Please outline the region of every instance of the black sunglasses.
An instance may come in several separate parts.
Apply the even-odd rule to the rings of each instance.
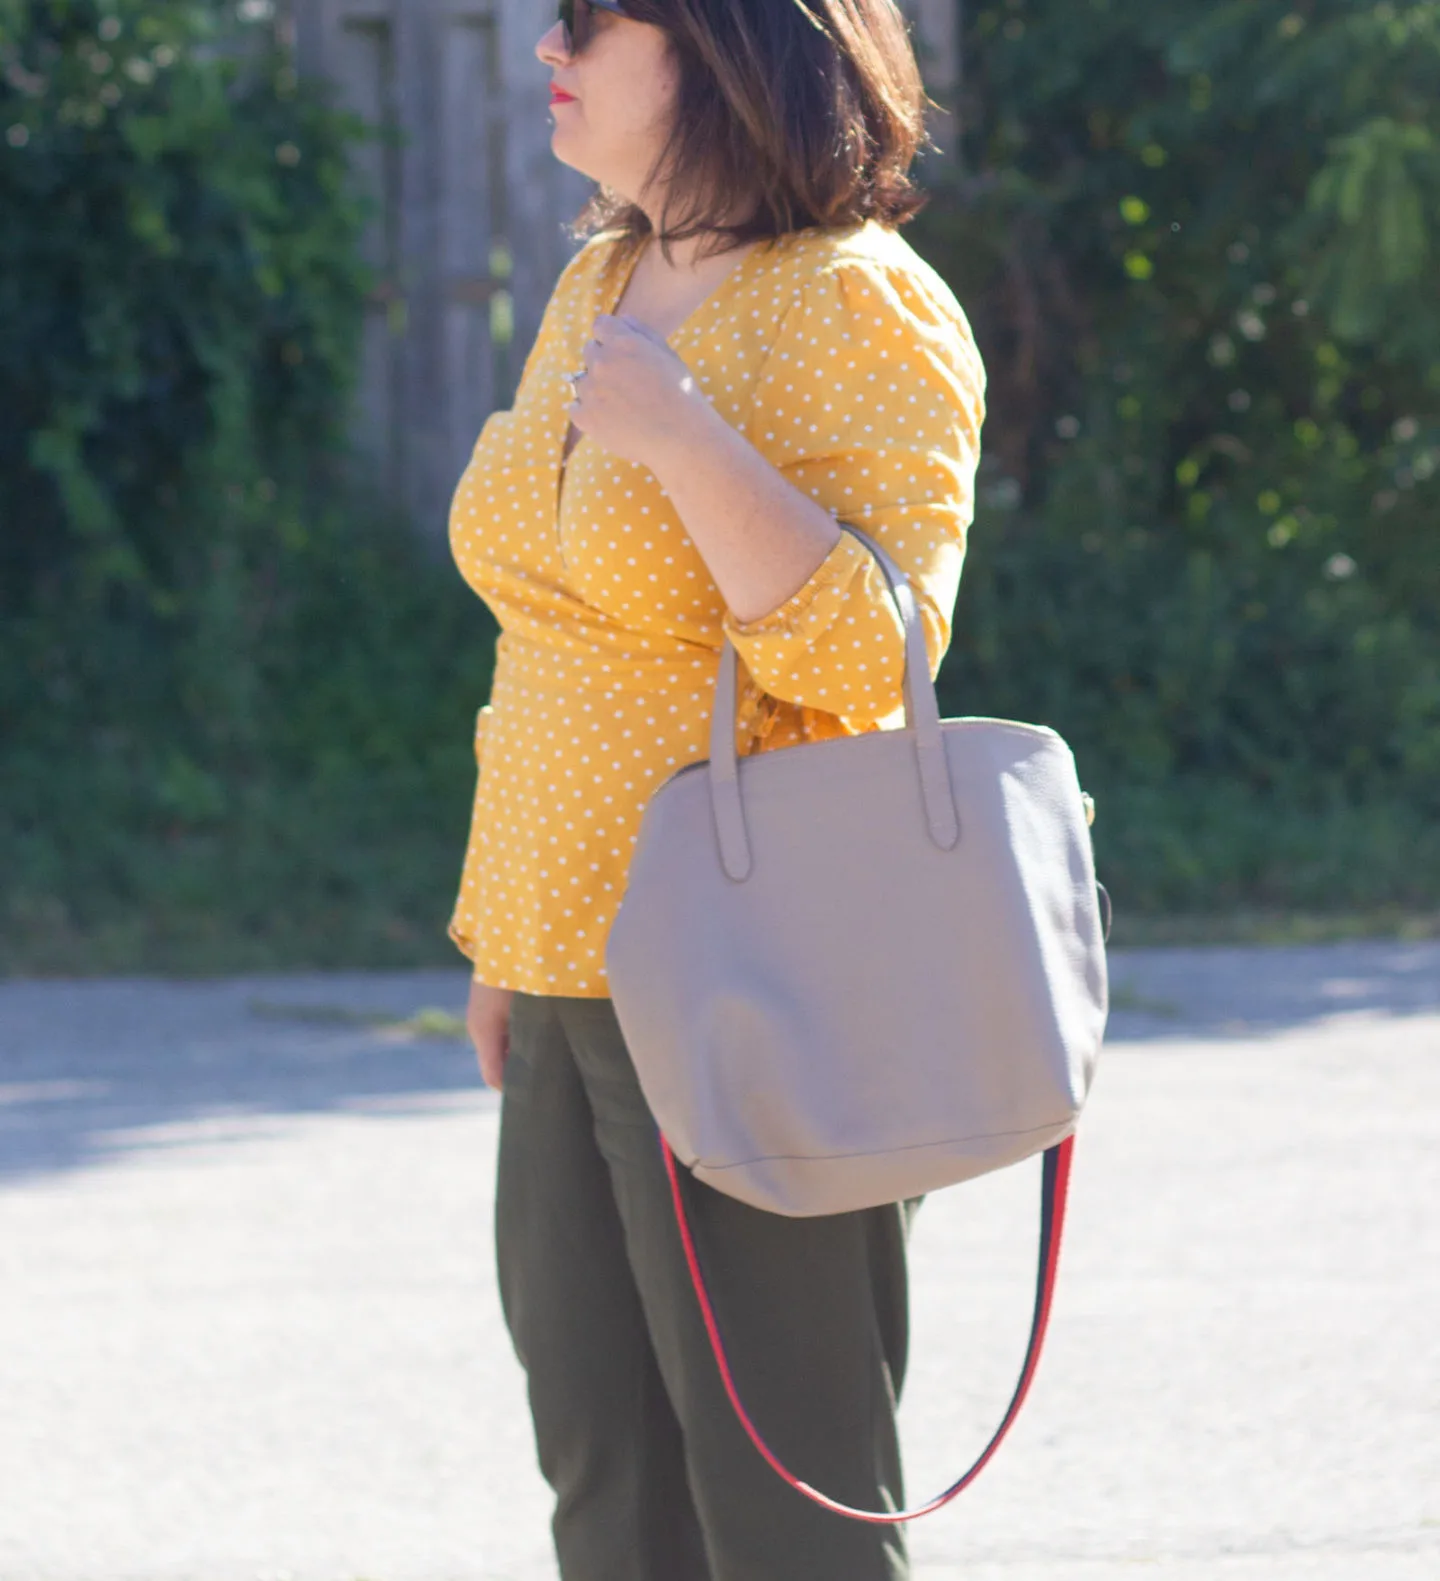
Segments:
[[[588,44],[591,34],[591,12],[596,9],[604,10],[623,17],[628,14],[616,0],[559,0],[559,17],[564,33],[567,53],[573,55],[581,53]]]

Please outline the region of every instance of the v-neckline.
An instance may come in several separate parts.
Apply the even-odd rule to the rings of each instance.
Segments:
[[[767,238],[750,245],[732,267],[664,339],[673,349],[676,338],[689,331],[697,318],[732,286],[755,255],[767,247]],[[587,435],[577,430],[576,440],[567,455],[565,445],[572,425],[563,404],[559,459],[556,470],[555,500],[557,524],[568,464]],[[614,289],[598,298],[589,324],[592,330],[595,317],[601,312],[612,314],[621,300],[646,249],[641,245],[622,273]]]

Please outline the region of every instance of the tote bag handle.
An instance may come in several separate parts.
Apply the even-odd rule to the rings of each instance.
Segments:
[[[903,693],[905,728],[913,733],[920,790],[931,839],[938,848],[948,850],[956,846],[960,832],[942,734],[938,698],[931,678],[923,629],[913,592],[904,571],[875,540],[851,523],[836,523],[867,548],[878,562],[904,633],[904,664]],[[735,736],[738,654],[727,636],[722,643],[710,728],[709,783],[722,865],[730,879],[742,883],[752,871],[752,855],[744,815]]]
[[[920,1506],[904,1511],[873,1511],[857,1509],[834,1500],[795,1476],[774,1454],[754,1424],[736,1388],[700,1263],[685,1207],[677,1161],[662,1134],[660,1142],[687,1265],[719,1372],[729,1401],[754,1446],[770,1467],[789,1485],[810,1500],[833,1513],[869,1524],[901,1524],[941,1509],[967,1488],[990,1461],[1018,1415],[1036,1373],[1051,1309],[1067,1201],[1074,1137],[1068,1137],[1045,1152],[1043,1162],[1041,1216],[1036,1294],[1030,1334],[1021,1374],[1001,1423],[971,1467],[946,1490]]]

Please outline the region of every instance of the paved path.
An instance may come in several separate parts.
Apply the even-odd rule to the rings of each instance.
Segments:
[[[460,975],[428,974],[0,985],[0,1581],[551,1581],[546,1493],[534,1468],[520,1378],[501,1327],[490,1269],[488,1211],[497,1114],[461,1043],[411,1039],[346,1017],[460,1005]],[[1437,1581],[1440,1555],[1440,945],[1371,944],[1277,951],[1163,951],[1115,957],[1118,1011],[1078,1150],[1073,1212],[1050,1347],[1029,1407],[1004,1453],[957,1506],[912,1529],[918,1581]],[[913,1493],[937,1488],[975,1449],[1003,1403],[1024,1336],[1037,1175],[1031,1166],[929,1200],[915,1240],[916,1358],[903,1414]]]

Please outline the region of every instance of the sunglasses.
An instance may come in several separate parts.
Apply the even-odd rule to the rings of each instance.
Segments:
[[[604,10],[620,16],[628,14],[616,0],[559,0],[559,19],[562,25],[567,53],[573,55],[581,53],[589,42],[592,30],[592,10]]]

